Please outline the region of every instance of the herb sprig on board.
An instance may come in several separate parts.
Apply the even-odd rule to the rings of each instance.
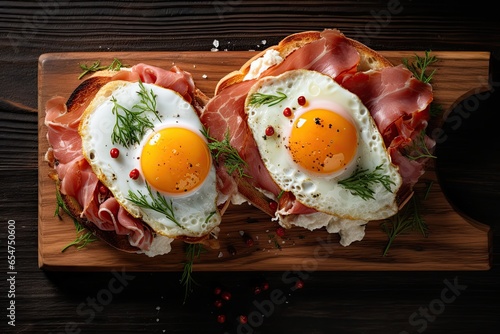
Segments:
[[[381,227],[388,237],[388,241],[383,252],[383,256],[387,255],[390,248],[397,236],[413,231],[417,231],[426,238],[428,235],[428,227],[424,219],[421,215],[416,193],[415,193],[408,203],[395,215],[381,223]]]
[[[436,62],[437,62],[437,58],[433,55],[431,55],[431,51],[426,51],[424,57],[415,54],[413,59],[411,60],[407,58],[402,59],[403,64],[410,70],[417,79],[425,83],[430,83],[436,70],[436,69],[432,70],[429,74],[427,71],[429,66]]]
[[[186,245],[185,255],[186,253],[186,259],[184,263],[182,276],[181,277],[180,282],[184,287],[185,291],[184,296],[184,303],[186,303],[188,296],[192,292],[193,288],[193,284],[197,284],[193,277],[193,268],[195,260],[199,259],[201,255],[205,250],[202,244],[196,243],[194,244],[190,243]]]
[[[121,69],[121,68],[126,66],[119,60],[120,59],[114,58],[113,62],[109,65],[101,65],[101,63],[99,60],[94,62],[92,65],[81,64],[79,65],[82,71],[82,72],[78,77],[79,80],[83,78],[85,76],[91,73],[103,70],[108,70],[117,71]]]
[[[65,251],[69,248],[74,246],[78,249],[82,249],[91,243],[98,240],[96,236],[79,223],[79,221],[75,218],[67,207],[57,186],[56,189],[56,208],[54,216],[61,218],[61,209],[72,219],[76,229],[76,236],[75,240],[71,242],[62,249],[61,252]]]

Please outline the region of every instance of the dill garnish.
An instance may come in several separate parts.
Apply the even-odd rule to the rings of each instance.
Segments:
[[[410,145],[405,146],[403,150],[404,154],[408,159],[413,160],[417,160],[423,158],[436,158],[436,156],[432,155],[428,148],[426,144],[425,137],[426,137],[425,130],[422,130],[418,135],[418,136],[413,139]]]
[[[140,102],[136,106],[138,109],[144,112],[150,112],[154,114],[159,121],[161,121],[160,117],[156,108],[157,104],[156,100],[157,96],[153,91],[151,88],[148,92],[144,86],[142,82],[143,81],[139,81],[139,85],[140,89],[137,93],[140,97],[141,98]]]
[[[428,227],[424,219],[420,214],[418,202],[415,194],[412,198],[397,214],[382,222],[381,225],[382,230],[386,233],[389,239],[383,252],[383,256],[386,256],[390,248],[396,237],[406,232],[417,231],[425,237],[428,237]]]
[[[426,51],[424,56],[422,57],[415,54],[413,60],[410,60],[406,58],[402,59],[403,64],[410,70],[417,79],[425,83],[430,83],[434,74],[436,70],[435,69],[427,75],[426,71],[428,66],[436,62],[437,62],[437,58],[430,55],[430,51]]]
[[[277,95],[264,94],[260,93],[255,93],[250,96],[249,105],[253,105],[258,106],[265,104],[263,105],[273,106],[279,103],[288,97],[287,96],[287,95],[281,92],[277,92]]]
[[[79,65],[82,71],[83,71],[78,77],[79,80],[83,78],[86,75],[90,73],[95,72],[102,70],[109,70],[116,71],[120,70],[124,66],[120,60],[116,58],[114,58],[113,62],[109,65],[108,66],[102,65],[101,64],[99,60],[94,62],[92,65],[81,64]]]
[[[63,252],[74,245],[77,249],[82,249],[91,243],[98,240],[96,236],[79,223],[79,221],[75,218],[67,207],[63,200],[62,196],[57,186],[56,189],[56,208],[54,216],[61,218],[60,210],[62,209],[68,216],[72,218],[74,224],[76,229],[76,239],[64,247],[60,252]]]
[[[148,192],[148,195],[142,194],[140,190],[135,193],[129,190],[127,199],[133,203],[141,207],[145,208],[150,209],[163,214],[170,220],[176,224],[180,228],[184,229],[184,227],[176,220],[172,200],[169,201],[157,191],[156,194],[153,194],[152,190],[148,183],[146,183],[146,187]],[[151,204],[148,199],[149,198],[152,200]]]
[[[228,130],[226,133],[223,141],[219,141],[209,135],[209,131],[205,128],[200,132],[204,135],[208,142],[208,146],[214,159],[214,160],[218,160],[221,156],[224,160],[224,165],[227,169],[228,173],[231,174],[236,171],[240,177],[249,177],[249,175],[245,174],[245,168],[248,166],[246,161],[242,159],[237,150],[230,143],[230,135]]]
[[[94,234],[89,231],[79,223],[76,220],[75,223],[76,231],[77,235],[75,240],[64,247],[61,251],[62,252],[63,252],[74,245],[77,249],[81,249],[85,247],[89,244],[93,242],[98,240],[95,236]]]
[[[180,282],[185,288],[184,303],[185,305],[188,295],[193,291],[193,284],[197,284],[192,275],[194,262],[196,259],[200,258],[201,254],[205,251],[203,245],[198,243],[194,244],[188,243],[186,249],[186,261],[184,262],[183,271]]]
[[[114,105],[113,104],[112,112],[115,116],[115,123],[111,139],[113,144],[118,143],[126,147],[140,142],[148,129],[153,129],[154,126],[152,122],[148,117],[148,113],[152,113],[160,120],[159,116],[156,110],[156,96],[152,90],[147,91],[143,84],[139,80],[140,91],[138,93],[141,98],[140,102],[128,109],[118,103],[115,97],[110,98]]]
[[[360,196],[364,200],[375,199],[373,195],[375,194],[374,190],[369,187],[377,183],[381,183],[387,191],[392,192],[390,186],[396,184],[390,179],[389,175],[383,174],[379,172],[382,168],[382,165],[378,165],[372,172],[366,169],[357,169],[349,178],[339,181],[338,183],[348,190],[354,195]]]

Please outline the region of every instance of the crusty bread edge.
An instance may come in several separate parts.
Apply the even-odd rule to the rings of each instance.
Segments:
[[[307,44],[315,41],[321,38],[321,31],[304,31],[287,36],[276,45],[271,46],[256,54],[247,61],[239,69],[229,73],[219,80],[215,89],[215,96],[224,89],[234,84],[244,81],[244,78],[249,71],[252,63],[253,62],[264,55],[268,51],[273,49],[279,52],[280,56],[284,59],[293,52]],[[347,38],[356,49],[360,56],[360,61],[357,69],[361,71],[366,71],[371,69],[375,70],[387,67],[394,66],[391,62],[378,52],[370,48],[364,44],[356,40],[349,38]]]

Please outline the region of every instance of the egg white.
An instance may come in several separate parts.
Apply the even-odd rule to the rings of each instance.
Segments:
[[[217,208],[216,172],[213,164],[204,182],[194,191],[182,196],[174,196],[152,189],[153,196],[162,196],[169,202],[171,201],[176,223],[163,214],[153,210],[139,206],[130,201],[129,191],[138,194],[146,195],[150,204],[153,200],[149,196],[146,180],[141,175],[137,180],[130,179],[129,174],[132,169],[141,170],[140,156],[144,143],[155,130],[170,126],[178,126],[190,129],[201,136],[202,125],[193,107],[177,92],[152,84],[143,84],[147,91],[152,90],[156,96],[157,109],[160,120],[152,113],[148,117],[154,125],[154,129],[147,131],[141,143],[126,147],[118,143],[113,143],[111,138],[115,121],[112,98],[116,99],[121,106],[129,109],[140,102],[140,98],[137,92],[141,90],[138,82],[114,81],[103,86],[84,113],[80,125],[79,130],[82,140],[83,154],[102,183],[107,186],[121,206],[127,210],[133,217],[140,218],[158,233],[171,238],[182,236],[193,237],[201,237],[210,233],[214,228],[220,224],[221,216]],[[118,158],[111,158],[110,149],[116,147],[120,153]]]
[[[275,77],[267,77],[260,80],[249,91],[245,104],[245,110],[248,117],[248,123],[264,163],[270,174],[282,190],[292,192],[301,203],[318,211],[346,219],[367,221],[388,218],[397,212],[396,194],[402,182],[396,166],[392,164],[381,135],[368,110],[357,96],[343,88],[330,77],[315,71],[301,70],[292,70]],[[358,141],[357,156],[352,163],[339,172],[328,175],[313,173],[302,168],[294,162],[287,147],[294,120],[309,109],[320,108],[338,110],[337,105],[347,112],[358,131]],[[375,199],[364,200],[337,183],[349,177],[358,169],[372,170],[381,165],[379,173],[389,176],[392,182],[391,191],[387,191],[381,184],[372,185]],[[258,93],[276,95],[278,91],[284,93],[287,97],[278,104],[271,106],[265,104],[259,105],[250,103],[253,94]],[[285,117],[282,112],[287,106],[294,111],[294,117]],[[298,96],[304,96],[308,102],[306,106],[300,106],[297,100]],[[272,136],[265,136],[267,126],[272,126],[275,132]]]

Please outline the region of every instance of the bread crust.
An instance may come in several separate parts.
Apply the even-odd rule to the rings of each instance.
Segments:
[[[288,35],[277,44],[265,49],[252,57],[246,62],[239,69],[229,73],[219,80],[215,89],[215,96],[224,89],[232,85],[243,81],[250,69],[252,63],[256,60],[264,55],[268,50],[276,50],[283,59],[289,56],[290,54],[304,46],[321,38],[321,31],[306,31]],[[347,38],[350,43],[356,48],[361,58],[357,69],[361,71],[374,70],[378,70],[385,67],[393,66],[393,64],[381,54],[360,42],[353,39]]]

